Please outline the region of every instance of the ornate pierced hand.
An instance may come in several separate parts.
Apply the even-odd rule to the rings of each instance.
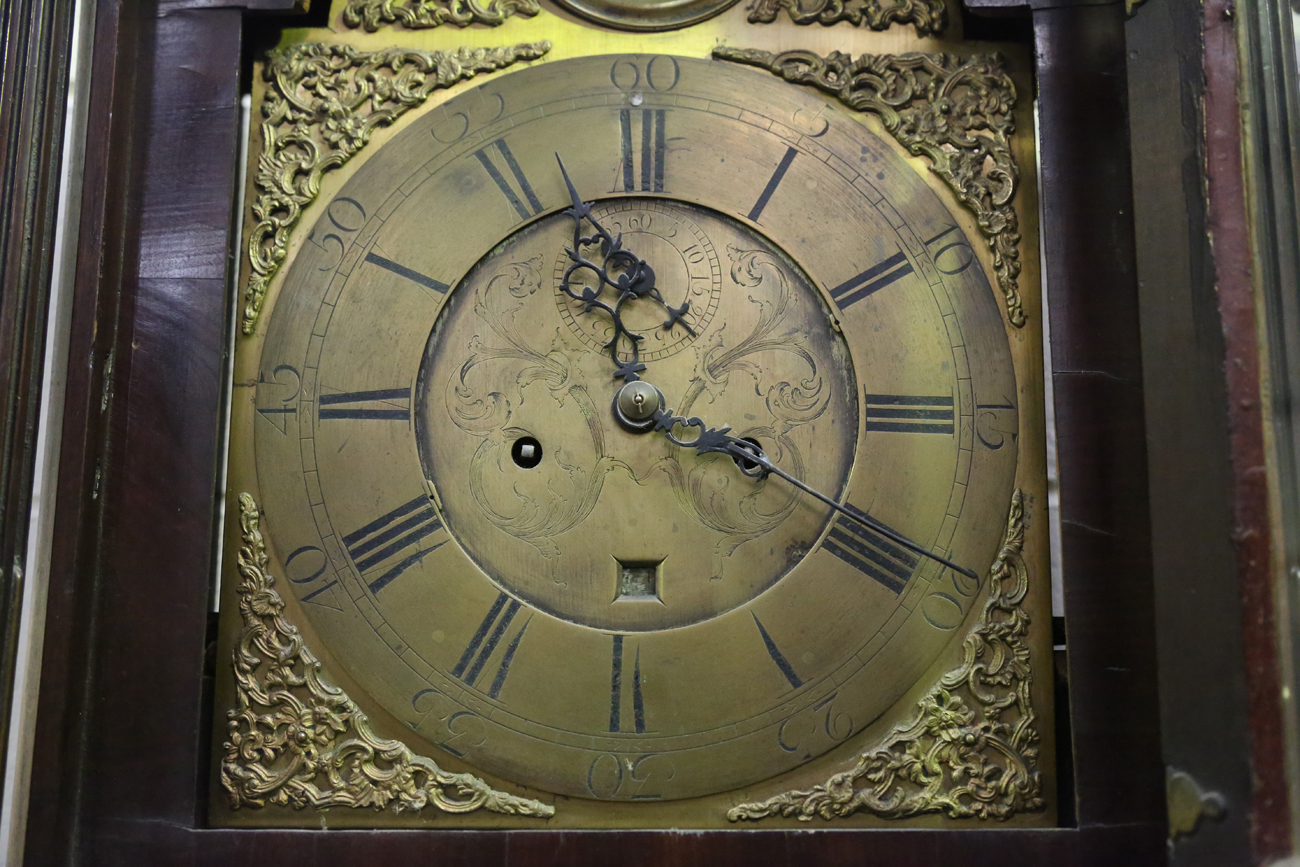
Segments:
[[[711,429],[699,417],[680,417],[664,406],[663,394],[647,381],[624,384],[614,400],[615,415],[624,426],[637,431],[660,431],[677,446],[695,449],[698,454],[719,453],[731,456],[741,473],[757,480],[776,475],[845,516],[917,554],[939,562],[978,583],[978,575],[929,550],[861,512],[850,509],[811,487],[776,465],[756,442],[731,436],[729,425]],[[684,439],[675,432],[678,428],[694,428],[699,432],[693,439]]]
[[[691,336],[695,333],[684,318],[690,304],[686,302],[674,308],[665,301],[655,283],[655,273],[648,264],[622,245],[622,236],[613,236],[593,217],[590,203],[581,200],[557,152],[556,156],[573,204],[563,212],[574,219],[573,245],[565,249],[571,261],[562,278],[561,289],[567,296],[584,303],[584,313],[599,309],[610,317],[615,329],[606,346],[616,367],[615,377],[631,382],[637,381],[645,366],[640,361],[640,343],[645,337],[627,329],[622,320],[622,307],[633,299],[649,297],[663,307],[668,316],[662,327],[669,331],[679,322]],[[580,271],[588,271],[595,279],[595,287],[582,285],[580,293],[574,290],[572,279]],[[598,243],[602,263],[598,264],[582,255],[584,248]],[[630,347],[631,358],[624,363],[619,357],[621,339]],[[589,237],[583,234],[584,220],[595,230]],[[604,299],[606,288],[611,289],[612,303]]]

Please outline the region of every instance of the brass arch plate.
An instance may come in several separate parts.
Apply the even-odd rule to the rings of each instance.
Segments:
[[[733,5],[737,0],[558,0],[561,6],[585,18],[616,29],[636,31],[653,31],[668,30],[691,25],[715,16]]]

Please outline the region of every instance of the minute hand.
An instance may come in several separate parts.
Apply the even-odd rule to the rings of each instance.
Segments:
[[[655,430],[662,431],[670,441],[680,446],[694,448],[699,454],[720,453],[732,456],[742,473],[753,478],[763,478],[770,474],[776,475],[845,516],[921,556],[934,560],[977,582],[979,578],[975,573],[935,553],[866,515],[852,511],[775,465],[763,450],[755,444],[729,435],[729,425],[711,429],[698,417],[687,418],[675,415],[668,409],[659,409],[655,414]],[[695,439],[685,440],[680,438],[673,432],[678,426],[696,428],[699,432]]]

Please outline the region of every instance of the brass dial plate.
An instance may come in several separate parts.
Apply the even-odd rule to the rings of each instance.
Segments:
[[[1016,472],[1017,386],[998,301],[961,225],[907,163],[852,116],[754,70],[683,58],[618,55],[552,63],[501,77],[424,114],[366,161],[324,210],[269,305],[253,416],[256,472],[276,563],[329,652],[375,700],[424,739],[500,777],[545,791],[585,798],[669,800],[728,790],[795,768],[850,738],[896,703],[938,657],[973,607],[980,588],[927,560],[908,556],[802,498],[781,522],[734,547],[702,519],[700,503],[734,516],[753,483],[663,441],[614,429],[607,412],[616,385],[578,315],[555,300],[554,263],[563,250],[542,242],[568,198],[553,157],[559,150],[579,191],[612,215],[664,217],[717,258],[699,282],[718,303],[697,337],[647,363],[674,409],[707,378],[691,409],[714,425],[774,427],[738,397],[747,388],[769,396],[809,372],[807,361],[774,360],[792,345],[809,346],[829,398],[822,416],[789,432],[810,479],[893,528],[981,573],[998,550]],[[495,448],[494,473],[520,470],[499,460],[519,436],[508,423],[477,439],[453,423],[455,380],[477,353],[522,352],[489,323],[507,320],[529,359],[516,359],[496,392],[514,409],[538,407],[525,432],[541,442],[544,463],[579,447],[546,448],[552,437],[587,441],[586,459],[636,466],[604,468],[606,486],[577,518],[534,535],[549,557],[517,532],[513,554],[493,542],[484,510],[474,519],[473,450]],[[742,344],[781,293],[745,284],[755,255],[777,264],[796,299],[771,332],[781,345],[746,353]],[[618,598],[619,565],[656,565],[662,596],[689,585],[693,602]],[[544,517],[573,497],[546,484],[524,491]],[[694,488],[646,472],[665,458],[705,478]],[[593,412],[544,405],[582,385]],[[472,309],[497,278],[507,308]],[[689,528],[690,545],[672,543],[671,525]],[[637,529],[664,549],[635,550]],[[626,68],[636,67],[642,87],[624,88]],[[522,388],[519,371],[530,363],[541,371]],[[714,344],[732,365],[708,367]],[[770,478],[765,510],[784,495]],[[657,257],[684,251],[661,238]]]
[[[656,31],[680,28],[711,18],[735,4],[737,0],[557,0],[561,6],[589,20],[621,30],[640,31]]]

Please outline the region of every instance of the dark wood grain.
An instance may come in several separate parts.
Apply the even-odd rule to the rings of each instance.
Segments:
[[[1042,193],[1060,484],[1065,606],[1079,825],[1141,823],[1163,837],[1164,787],[1159,738],[1142,371],[1129,154],[1123,5],[1043,9],[1035,12],[1040,94]]]
[[[1253,788],[1251,808],[1253,849],[1257,864],[1271,863],[1292,853],[1290,817],[1274,597],[1269,496],[1261,402],[1261,376],[1251,233],[1247,212],[1242,155],[1237,29],[1231,0],[1207,0],[1204,5],[1207,227],[1214,239],[1215,275],[1224,340],[1228,427],[1230,434],[1236,574],[1243,605],[1246,697],[1251,729],[1250,754]]]
[[[1143,6],[1127,26],[1135,207],[1147,419],[1163,753],[1165,763],[1224,799],[1224,814],[1173,843],[1171,861],[1176,867],[1211,867],[1252,863],[1250,737],[1243,658],[1243,607],[1235,569],[1224,337],[1219,321],[1213,246],[1207,230],[1204,175],[1204,59],[1199,49],[1205,14],[1200,0],[1171,0]],[[1214,700],[1207,701],[1207,684],[1213,684]]]
[[[203,667],[226,311],[234,164],[240,21],[238,11],[147,7],[104,0],[100,19],[73,353],[81,361],[70,385],[57,526],[60,548],[53,572],[28,844],[30,864],[221,865],[255,863],[330,865],[433,863],[441,864],[802,865],[1154,864],[1164,856],[1151,657],[1149,578],[1142,497],[1133,495],[1132,474],[1142,475],[1141,370],[1134,367],[1131,226],[1127,246],[1106,246],[1126,225],[1114,215],[1128,209],[1124,136],[1122,37],[1116,68],[1116,32],[1123,20],[1112,12],[1043,15],[1037,29],[1053,100],[1091,105],[1110,118],[1090,147],[1074,142],[1081,115],[1065,108],[1044,118],[1049,161],[1048,267],[1063,288],[1053,296],[1053,324],[1060,320],[1067,433],[1075,450],[1067,555],[1072,623],[1070,637],[1080,828],[1028,831],[981,824],[962,831],[842,831],[812,824],[817,834],[753,829],[710,833],[205,830],[201,770],[208,762]],[[1099,259],[1112,287],[1106,317],[1093,304]],[[1071,179],[1069,159],[1112,174]]]
[[[27,570],[25,562],[32,501],[49,301],[53,266],[72,18],[70,0],[15,0],[0,7],[0,743],[8,740],[20,617]],[[4,773],[5,757],[0,755],[0,776]]]

